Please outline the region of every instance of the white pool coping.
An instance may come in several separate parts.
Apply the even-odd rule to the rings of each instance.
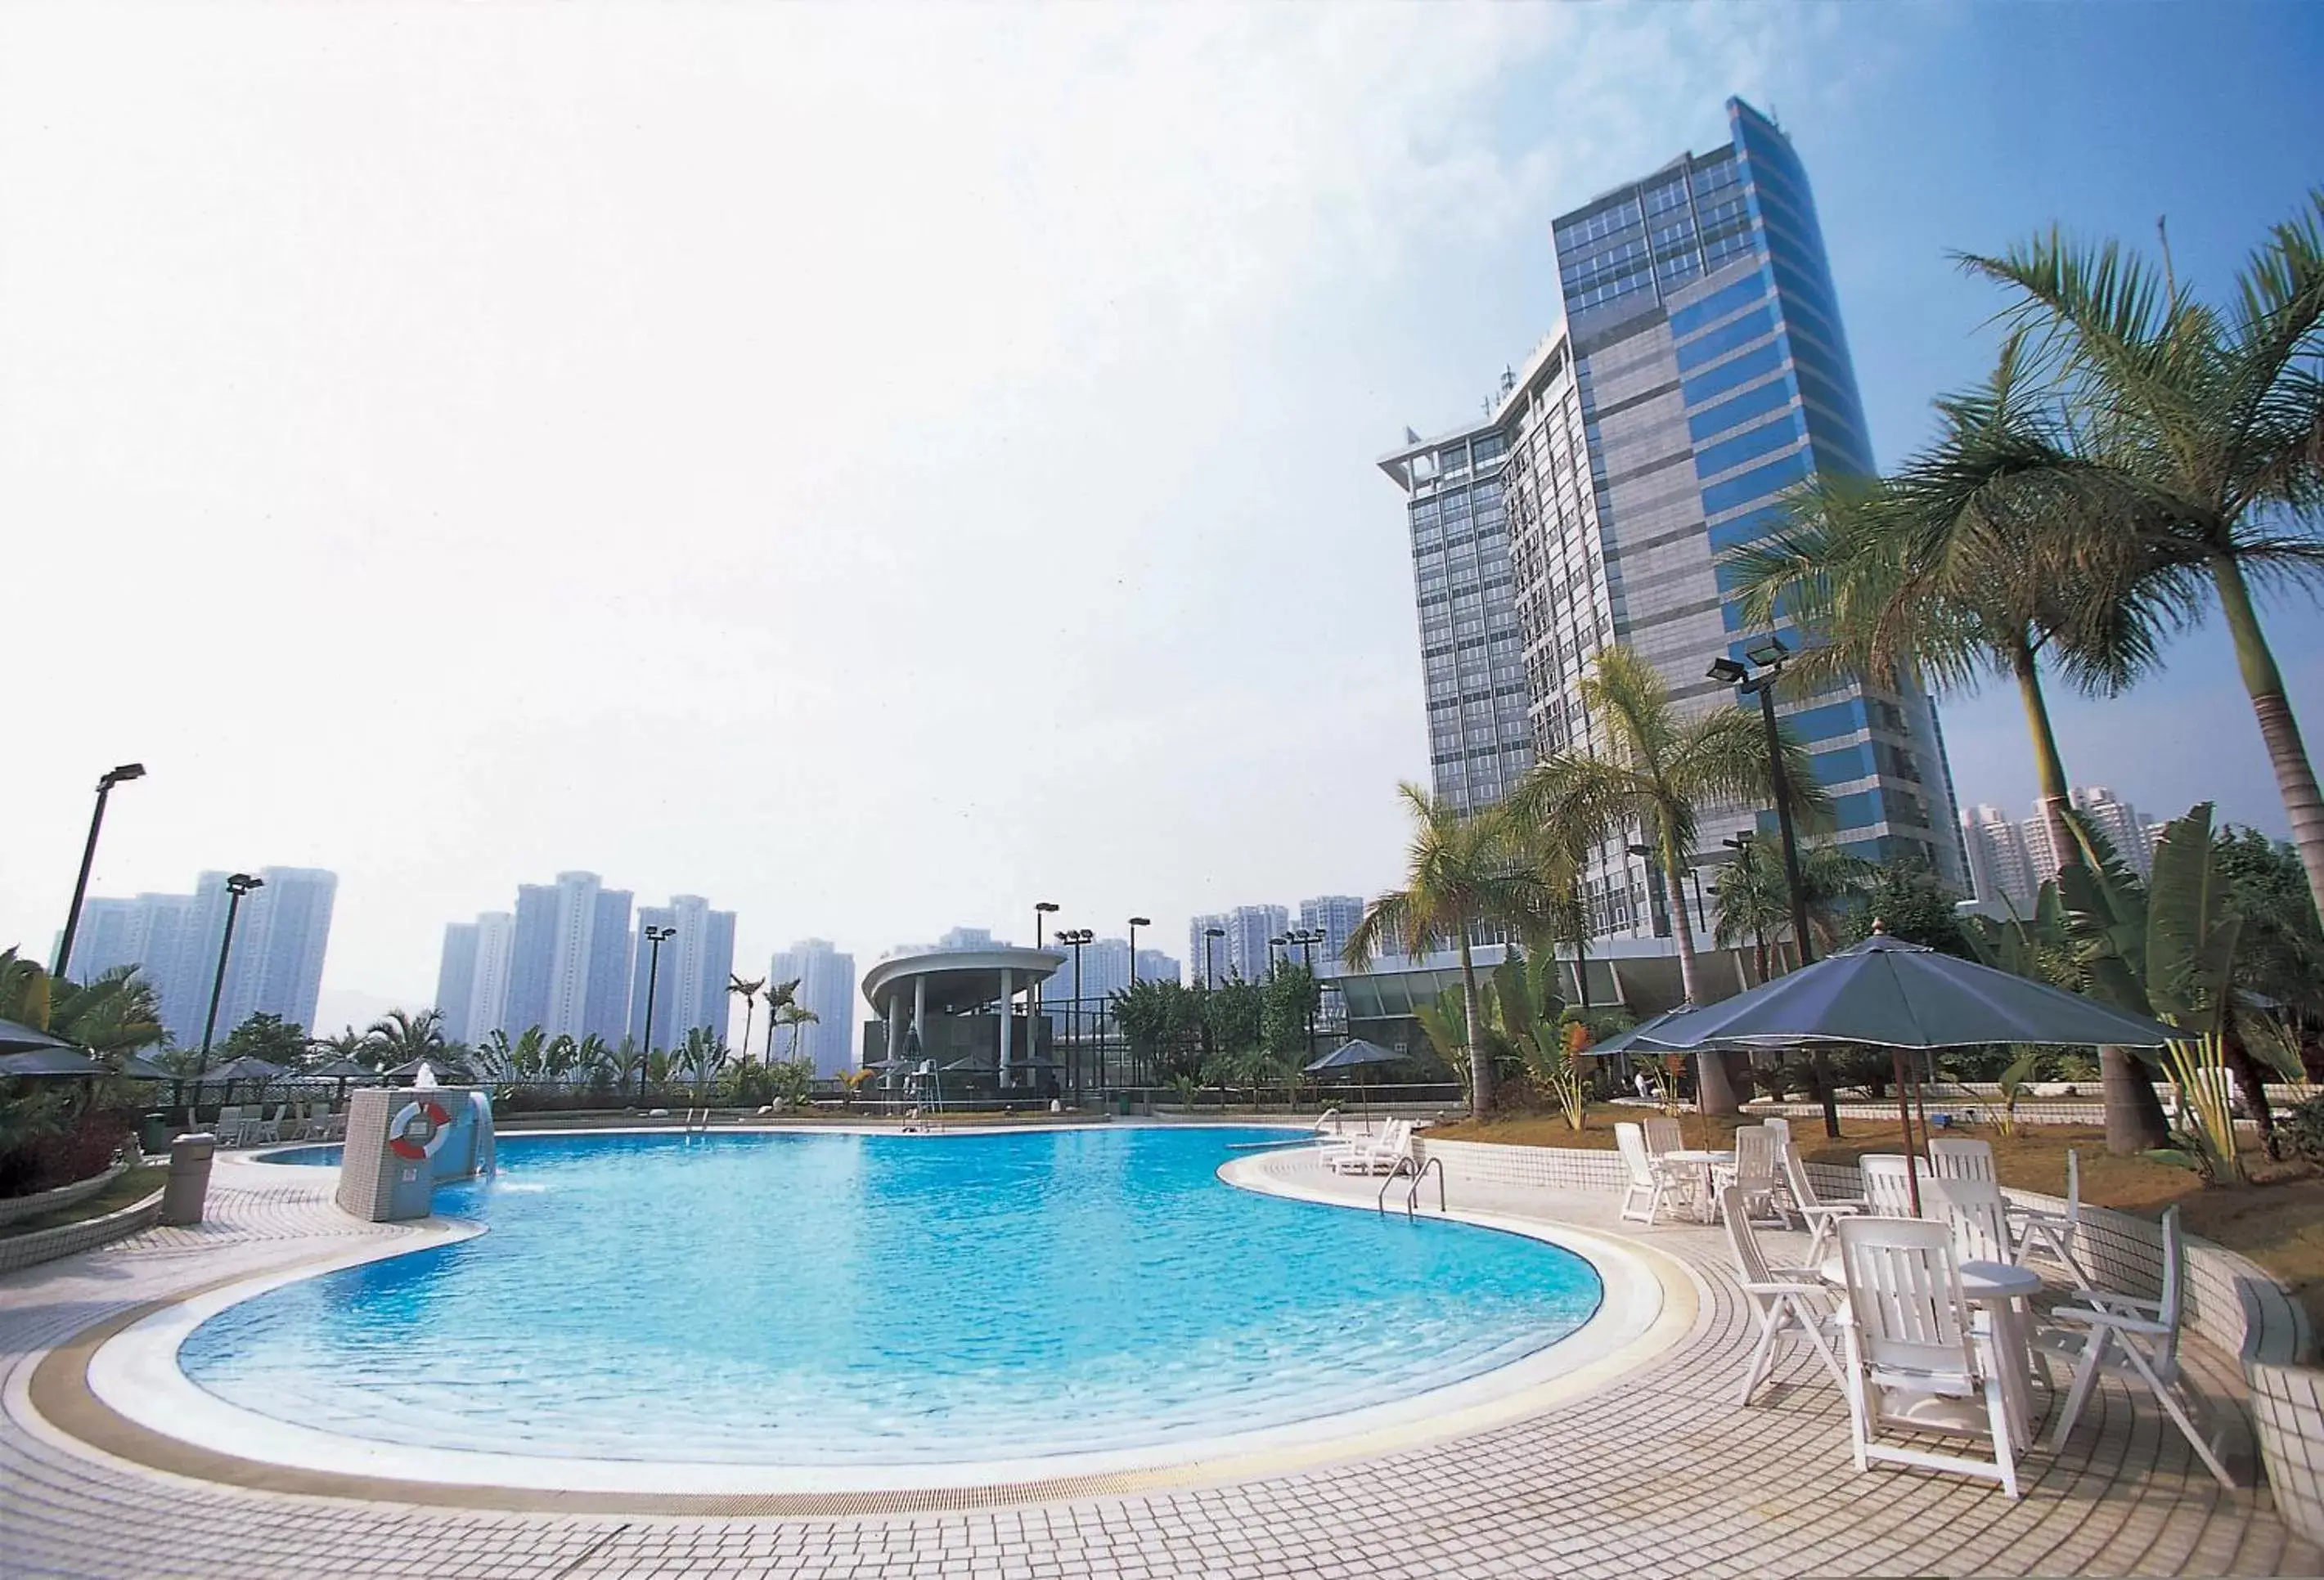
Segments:
[[[678,1495],[805,1494],[962,1489],[1173,1470],[1251,1473],[1366,1455],[1504,1425],[1599,1386],[1683,1337],[1694,1320],[1693,1287],[1683,1269],[1631,1241],[1542,1221],[1454,1210],[1443,1217],[1556,1245],[1585,1259],[1598,1274],[1603,1291],[1598,1310],[1577,1330],[1505,1365],[1392,1401],[1246,1432],[1072,1454],[956,1462],[779,1465],[529,1456],[403,1445],[354,1438],[247,1410],[202,1389],[179,1365],[179,1349],[199,1324],[236,1304],[299,1281],[484,1234],[484,1225],[431,1219],[425,1233],[205,1291],[145,1317],[98,1347],[87,1367],[87,1386],[110,1410],[151,1431],[239,1459],[337,1475],[548,1492]],[[1230,1160],[1217,1172],[1231,1187],[1347,1208],[1347,1201],[1289,1184],[1259,1169],[1255,1157]]]

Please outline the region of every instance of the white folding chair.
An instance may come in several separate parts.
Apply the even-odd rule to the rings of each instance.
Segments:
[[[1911,1177],[1911,1160],[1901,1154],[1869,1154],[1860,1157],[1858,1164],[1869,1212],[1882,1217],[1914,1217]]]
[[[1645,1143],[1649,1154],[1658,1157],[1664,1153],[1685,1150],[1683,1132],[1679,1120],[1667,1115],[1652,1115],[1643,1120]]]
[[[1739,1127],[1735,1133],[1735,1160],[1731,1168],[1720,1167],[1720,1189],[1730,1185],[1743,1191],[1747,1203],[1763,1217],[1774,1215],[1773,1198],[1779,1175],[1784,1140],[1765,1125]]]
[[[1833,1346],[1839,1331],[1838,1319],[1827,1306],[1829,1296],[1813,1271],[1769,1267],[1748,1217],[1746,1197],[1740,1187],[1729,1187],[1720,1193],[1720,1208],[1736,1261],[1739,1281],[1759,1326],[1759,1333],[1738,1402],[1748,1406],[1757,1385],[1772,1371],[1776,1343],[1784,1339],[1804,1337],[1845,1393],[1848,1382]]]
[[[241,1107],[237,1105],[222,1105],[214,1130],[219,1145],[231,1147],[242,1144],[245,1123]]]
[[[1626,1170],[1626,1187],[1618,1214],[1622,1220],[1655,1225],[1672,1185],[1669,1171],[1649,1153],[1643,1130],[1637,1123],[1617,1122],[1614,1128],[1618,1150]]]
[[[2052,1261],[2068,1271],[2080,1291],[2090,1291],[2095,1283],[2074,1254],[2081,1220],[2078,1151],[2067,1151],[2067,1207],[2062,1213],[2043,1209],[2009,1208],[2014,1226],[2014,1260],[2024,1263],[2037,1247]]]
[[[1921,1220],[1861,1217],[1838,1225],[1847,1296],[1841,1321],[1846,1347],[1852,1445],[1859,1471],[1880,1460],[1997,1480],[2012,1501],[2020,1496],[2006,1410],[1991,1356],[1968,1311],[1947,1226]],[[1884,1436],[1901,1433],[1987,1438],[1993,1449],[1990,1461],[1885,1441]]]
[[[1922,1184],[1923,1217],[1947,1224],[1959,1261],[2010,1263],[2012,1245],[2006,1219],[2006,1204],[1997,1183],[1969,1177],[1924,1180]]]
[[[1787,1144],[1781,1153],[1784,1172],[1794,1209],[1811,1233],[1811,1242],[1804,1259],[1809,1267],[1819,1265],[1837,1221],[1869,1211],[1868,1204],[1859,1199],[1835,1199],[1821,1197],[1807,1172],[1806,1164],[1795,1148]]]
[[[1928,1144],[1928,1175],[1939,1179],[1977,1180],[1991,1181],[1998,1180],[1991,1144],[1982,1139],[1960,1137],[1932,1138]]]
[[[2066,1327],[2044,1331],[2035,1340],[2041,1348],[2076,1358],[2076,1373],[2052,1442],[2053,1452],[2062,1447],[2092,1391],[2099,1371],[2144,1382],[2221,1487],[2236,1486],[2211,1442],[2193,1419],[2200,1401],[2190,1389],[2186,1401],[2178,1397],[2184,1380],[2178,1356],[2184,1281],[2184,1247],[2180,1227],[2180,1209],[2174,1205],[2162,1217],[2163,1279],[2159,1300],[2148,1300],[2085,1289],[2090,1306],[2059,1306],[2050,1315]]]

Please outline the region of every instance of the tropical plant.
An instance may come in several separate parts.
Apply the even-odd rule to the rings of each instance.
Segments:
[[[1307,1053],[1309,1028],[1321,1006],[1321,988],[1315,976],[1304,962],[1279,963],[1260,987],[1260,1043],[1277,1059],[1304,1060]]]
[[[1204,1020],[1203,1001],[1207,995],[1175,980],[1146,978],[1111,994],[1108,1002],[1111,1016],[1126,1041],[1133,1061],[1160,1085],[1175,1085],[1176,1077],[1194,1074],[1202,1064]]]
[[[805,1025],[819,1024],[821,1018],[816,1012],[794,1001],[788,1001],[776,1007],[770,1016],[770,1046],[772,1029],[778,1025],[788,1026],[791,1030],[789,1047],[791,1059],[796,1061],[799,1057],[799,1047]]]
[[[2246,1178],[2237,1149],[2229,1077],[2219,1033],[2210,1032],[2166,1044],[2162,1057],[2176,1086],[2183,1123],[2173,1133],[2175,1146],[2155,1150],[2155,1155],[2194,1168],[2209,1182],[2241,1183]]]
[[[763,1058],[770,1064],[775,1062],[774,1043],[779,1012],[786,1006],[794,1004],[801,978],[794,978],[782,982],[768,981],[765,986],[765,1000],[770,1012],[770,1019]]]
[[[778,1061],[765,1066],[775,1106],[784,1108],[803,1107],[810,1098],[816,1077],[812,1061],[794,1059]]]
[[[843,1102],[851,1106],[864,1086],[877,1075],[878,1071],[858,1068],[840,1071],[836,1078],[840,1084]]]
[[[744,1001],[746,1012],[744,1033],[740,1044],[747,1060],[752,1045],[752,1033],[754,1013],[759,995],[766,985],[767,978],[747,979],[731,972],[727,991],[732,996],[740,996]]]
[[[414,1013],[396,1007],[365,1028],[363,1061],[375,1069],[392,1069],[422,1058],[437,1060],[445,1058],[448,1047],[442,1031],[442,1012],[435,1007]]]
[[[46,1032],[88,1052],[112,1066],[136,1051],[160,1043],[166,1038],[153,989],[134,966],[120,966],[99,973],[80,983],[53,977],[38,962],[19,957],[14,948],[0,951],[0,1016]]]
[[[1975,957],[1959,919],[1958,896],[1927,861],[1915,857],[1875,866],[1868,864],[1850,932],[1855,939],[1868,935],[1876,923],[1886,935],[1964,958]]]
[[[1583,1024],[1563,1022],[1564,1003],[1555,986],[1555,959],[1546,953],[1525,957],[1513,952],[1494,969],[1489,1006],[1500,1037],[1512,1048],[1536,1089],[1554,1100],[1572,1129],[1582,1132],[1586,1123],[1585,1070],[1581,1050],[1589,1044],[1589,1032]]]
[[[1640,831],[1654,851],[1669,895],[1680,896],[1695,854],[1700,812],[1710,805],[1768,800],[1772,777],[1762,721],[1724,704],[1691,716],[1682,714],[1666,684],[1647,660],[1618,644],[1601,652],[1579,690],[1603,742],[1597,752],[1563,751],[1537,765],[1509,798],[1510,816],[1528,830],[1554,831],[1555,843],[1599,843]],[[1779,739],[1798,817],[1821,816],[1829,805],[1796,739],[1785,730]],[[1683,903],[1669,907],[1685,997],[1695,1004],[1711,1001],[1701,977],[1692,919]],[[1720,1056],[1700,1056],[1699,1093],[1705,1113],[1733,1116],[1740,1106]]]
[[[1346,963],[1359,970],[1391,943],[1415,958],[1449,943],[1455,949],[1462,982],[1463,1033],[1481,1030],[1483,1023],[1473,951],[1474,933],[1497,922],[1541,914],[1546,906],[1541,877],[1524,841],[1508,819],[1469,814],[1408,781],[1398,787],[1416,828],[1407,852],[1406,886],[1376,896],[1367,906],[1344,951]],[[1465,1060],[1471,1111],[1480,1118],[1493,1111],[1493,1073],[1489,1053],[1475,1036],[1469,1036]]]
[[[2027,1047],[2019,1051],[1999,1073],[1997,1081],[2003,1099],[2003,1108],[1997,1117],[1999,1130],[2005,1137],[2015,1137],[2017,1105],[2023,1089],[2037,1072],[2042,1052],[2040,1047]]]
[[[344,1026],[341,1033],[329,1037],[310,1039],[306,1049],[306,1061],[310,1066],[318,1066],[344,1060],[359,1062],[364,1047],[364,1036],[350,1024]]]
[[[2237,275],[2233,300],[2224,308],[2203,301],[2174,277],[2167,250],[2160,268],[2116,242],[2078,245],[2055,229],[1996,257],[1968,255],[1965,266],[2012,292],[2011,318],[2034,337],[2054,390],[2077,417],[2072,461],[2103,488],[2080,491],[2080,508],[2057,524],[2076,543],[2123,542],[2149,562],[2138,594],[2125,608],[2171,609],[2208,592],[2224,617],[2316,905],[2324,910],[2324,800],[2251,595],[2254,583],[2310,579],[2324,569],[2324,188],[2318,188],[2297,216],[2275,227]]]
[[[228,1034],[218,1055],[222,1061],[249,1056],[288,1068],[297,1068],[304,1059],[308,1042],[303,1026],[285,1023],[280,1015],[254,1011]]]

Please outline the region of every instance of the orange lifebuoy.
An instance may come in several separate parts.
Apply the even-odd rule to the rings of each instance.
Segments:
[[[431,1157],[440,1147],[449,1130],[451,1119],[446,1109],[432,1098],[417,1100],[407,1104],[395,1116],[391,1127],[388,1144],[396,1155],[410,1161],[418,1161]],[[413,1123],[424,1116],[429,1128],[425,1140],[416,1142],[410,1138]]]

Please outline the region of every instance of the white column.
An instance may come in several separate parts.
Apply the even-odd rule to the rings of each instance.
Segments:
[[[925,1020],[927,979],[925,976],[915,977],[913,1019],[913,1030],[925,1052],[927,1045]]]
[[[1010,1045],[1010,1024],[1011,1005],[1014,990],[1014,978],[1011,969],[1003,969],[1001,973],[999,1033],[998,1037],[1000,1083],[1005,1089],[1009,1084]]]
[[[892,1061],[903,1057],[905,1024],[902,1015],[902,996],[899,985],[890,991],[887,1008],[888,1033],[888,1059]],[[890,1070],[891,1082],[896,1072]]]

